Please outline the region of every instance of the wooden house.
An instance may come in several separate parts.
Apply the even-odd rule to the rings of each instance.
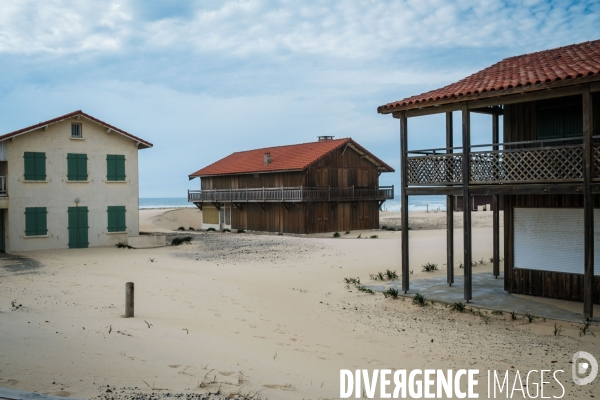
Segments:
[[[407,233],[408,221],[407,198],[416,195],[447,195],[447,209],[450,217],[455,194],[467,199],[473,196],[492,195],[494,214],[494,261],[493,272],[496,277],[500,276],[499,227],[498,201],[503,196],[504,215],[504,289],[510,292],[563,299],[583,301],[584,318],[593,317],[593,303],[600,304],[600,235],[600,130],[600,40],[508,58],[448,86],[381,106],[377,112],[390,115],[400,120],[401,158],[402,233]],[[435,149],[415,150],[407,148],[407,119],[444,112],[446,116],[446,143]],[[464,207],[464,299],[472,300],[471,207]],[[491,114],[491,143],[484,145],[471,145],[471,113]],[[448,246],[447,250],[448,284],[452,284],[454,263],[452,218],[447,218]],[[402,234],[403,291],[409,291],[409,273],[408,234]],[[459,113],[462,120],[462,147],[454,147],[453,112]],[[503,118],[503,131],[500,137],[499,118]]]
[[[379,208],[385,200],[393,198],[393,187],[379,187],[379,175],[383,172],[394,172],[392,168],[350,138],[334,140],[330,137],[320,137],[318,142],[266,148],[234,153],[190,175],[190,180],[199,177],[201,181],[201,190],[188,192],[188,201],[193,202],[202,210],[203,228],[234,229],[301,234],[379,228]]]

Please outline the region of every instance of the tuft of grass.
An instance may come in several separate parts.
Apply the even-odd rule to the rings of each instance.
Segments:
[[[342,236],[341,235],[340,233],[336,231],[333,235],[334,238],[338,238]]]
[[[361,235],[360,233],[357,237],[357,238],[361,238],[362,233]]]
[[[481,265],[485,264],[485,261],[482,257],[478,262],[479,265]]]
[[[555,323],[554,326],[554,332],[553,330],[554,336],[559,336],[561,335],[563,330],[562,325],[557,325],[557,323]]]
[[[231,232],[231,230],[227,228],[226,228],[221,231],[223,232]]]
[[[237,233],[245,233],[245,230],[241,229],[239,229],[238,228]]]
[[[387,268],[385,275],[388,281],[389,280],[394,280],[398,279],[398,275],[396,271],[392,271],[388,269]]]
[[[425,272],[429,272],[433,271],[438,270],[437,264],[431,263],[427,263],[422,266],[422,271]]]
[[[415,270],[410,270],[410,275],[412,275],[414,271]]]
[[[346,231],[345,234],[347,235],[351,233],[350,231]]]
[[[517,320],[517,316],[515,312],[513,310],[511,313],[511,320]]]
[[[172,239],[171,244],[171,245],[176,246],[186,243],[190,244],[192,239],[192,237],[190,236],[186,236],[184,237],[176,237]]]
[[[527,318],[529,323],[530,323],[534,322],[537,317],[533,315],[532,315],[529,313],[527,313],[526,316]]]
[[[412,304],[414,305],[425,306],[429,303],[428,302],[425,296],[419,293],[416,293],[412,300]]]
[[[583,325],[578,329],[580,330],[579,335],[580,337],[585,335],[589,333],[590,334],[595,337],[595,335],[590,329],[591,325],[591,321],[582,321]]]
[[[459,268],[462,268],[460,269],[464,268],[464,266],[463,262],[459,261]]]
[[[365,287],[367,286],[361,285],[357,285],[356,287],[359,291],[371,294],[375,294],[375,293],[372,289]]]
[[[116,247],[121,248],[133,249],[135,248],[127,244],[121,242],[117,242],[119,243],[115,244]]]
[[[385,225],[384,225],[380,228],[383,230],[387,230],[389,228]]]
[[[492,313],[492,315],[503,315],[503,312],[499,310],[494,310],[490,313]]]
[[[396,271],[392,271],[388,269],[387,268],[386,272],[379,272],[375,274],[369,274],[370,278],[373,280],[379,280],[383,281],[390,280],[394,280],[398,279],[398,275]]]
[[[397,289],[393,288],[389,288],[388,290],[383,292],[384,295],[387,299],[387,297],[391,297],[394,299],[396,299],[397,298],[399,293]]]
[[[209,232],[214,231],[212,232],[216,231],[216,229],[212,227],[210,227],[205,231]]]
[[[489,260],[490,263],[493,263],[494,261],[494,257],[490,257]]]
[[[177,228],[179,231],[185,231],[185,228],[183,226],[179,226],[181,227]]]
[[[283,232],[278,232],[279,237],[280,236],[283,236]]]
[[[345,283],[348,284],[361,285],[360,278],[356,277],[358,278],[344,278]]]
[[[487,316],[480,314],[480,316],[486,325],[489,323],[490,318],[491,317]]]
[[[192,231],[196,231],[195,230],[193,227],[189,227],[188,230]]]
[[[378,237],[378,235],[371,235],[370,238],[373,239],[377,239]]]
[[[466,309],[466,305],[462,302],[458,301],[460,302],[456,302],[451,305],[451,310],[460,312],[464,312]]]

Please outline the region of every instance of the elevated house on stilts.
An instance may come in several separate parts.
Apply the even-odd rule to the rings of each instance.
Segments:
[[[317,142],[265,148],[234,153],[189,175],[190,180],[199,177],[201,190],[188,191],[188,200],[202,210],[202,229],[233,229],[302,234],[379,228],[379,209],[383,202],[394,197],[394,187],[379,186],[379,174],[395,170],[352,139],[334,139],[330,136],[321,136]]]
[[[593,318],[593,303],[600,303],[600,259],[600,214],[600,40],[597,40],[505,59],[466,78],[439,89],[380,106],[377,112],[390,115],[400,120],[402,225],[402,287],[405,292],[409,291],[408,196],[429,195],[447,195],[447,283],[452,284],[454,280],[453,228],[452,215],[454,196],[493,196],[493,275],[500,276],[499,198],[504,198],[504,288],[507,292],[582,301],[584,318]],[[446,113],[446,144],[440,148],[423,150],[407,149],[408,119],[438,113]],[[471,207],[464,207],[464,300],[472,300]],[[492,144],[471,146],[471,113],[483,113],[492,115]],[[460,112],[462,120],[462,147],[454,147],[453,112]],[[499,118],[503,118],[503,131],[501,136],[499,125]]]

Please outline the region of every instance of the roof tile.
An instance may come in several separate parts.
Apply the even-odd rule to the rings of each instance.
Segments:
[[[600,74],[600,40],[591,41],[508,58],[450,85],[418,95],[410,97],[378,107],[378,112],[384,112],[391,108],[436,101],[442,99],[457,98],[474,94],[504,90],[516,87],[528,86]]]
[[[219,175],[290,171],[302,171],[331,152],[347,144],[351,143],[372,157],[391,173],[395,170],[363,148],[350,138],[340,139],[273,147],[237,152],[230,155],[191,174],[190,178],[206,176]],[[264,166],[264,153],[270,153],[272,162]]]

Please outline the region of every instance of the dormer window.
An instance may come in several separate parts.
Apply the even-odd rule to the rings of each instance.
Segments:
[[[71,126],[71,138],[76,139],[81,139],[82,137],[82,124],[80,123],[72,123]]]

